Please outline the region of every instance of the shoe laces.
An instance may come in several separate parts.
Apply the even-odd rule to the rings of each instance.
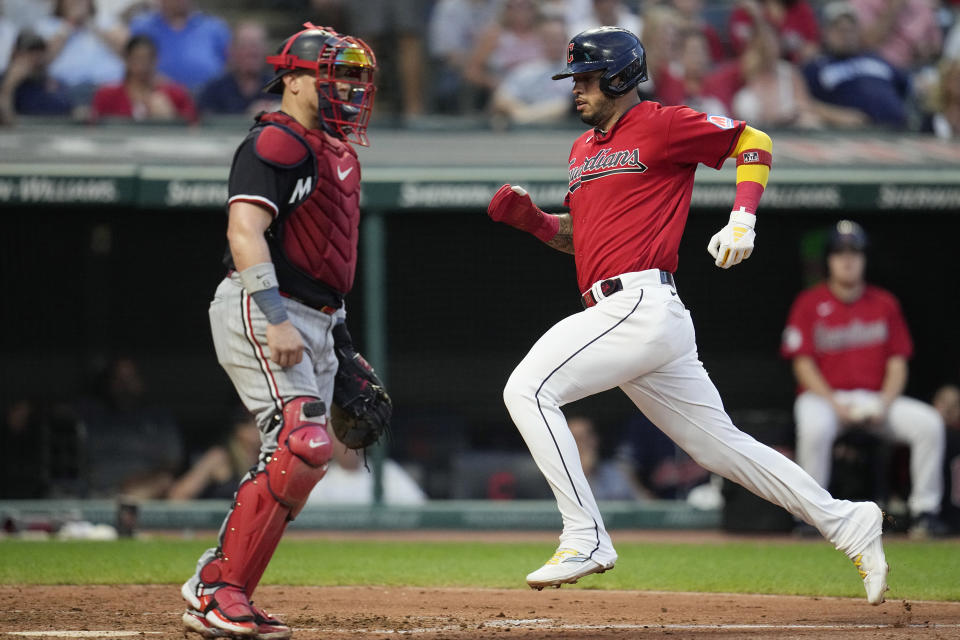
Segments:
[[[555,565],[559,564],[570,557],[580,555],[580,552],[574,549],[562,548],[557,550],[555,554],[545,563],[548,565]]]
[[[857,568],[861,579],[866,579],[867,575],[867,571],[864,570],[863,566],[863,554],[859,554],[853,559],[853,563]]]

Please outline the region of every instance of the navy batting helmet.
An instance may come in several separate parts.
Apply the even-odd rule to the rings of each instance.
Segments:
[[[333,28],[316,26],[308,22],[303,30],[286,39],[275,55],[266,57],[266,62],[273,65],[276,75],[264,88],[265,92],[282,94],[284,89],[283,76],[298,70],[311,71],[315,77],[319,100],[319,115],[325,127],[332,133],[363,145],[368,145],[366,130],[372,109],[375,89],[373,82],[376,60],[371,48],[360,39],[337,33]]]
[[[551,78],[555,80],[566,78],[578,73],[584,73],[601,70],[605,71],[600,80],[600,88],[603,93],[612,97],[622,96],[639,83],[647,80],[646,60],[644,47],[637,36],[631,32],[617,27],[600,27],[581,32],[570,40],[567,50],[567,65],[562,71]]]
[[[827,242],[826,250],[827,254],[837,253],[846,250],[850,250],[862,252],[866,249],[868,243],[868,239],[866,234],[862,227],[857,223],[850,220],[840,220],[831,230]]]

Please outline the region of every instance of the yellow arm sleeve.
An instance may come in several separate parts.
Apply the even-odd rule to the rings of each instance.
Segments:
[[[772,142],[770,137],[764,132],[747,125],[741,134],[737,145],[729,157],[737,157],[746,150],[760,150],[772,154]],[[770,167],[764,164],[741,164],[737,167],[736,178],[737,183],[748,181],[756,182],[765,187],[769,177]]]

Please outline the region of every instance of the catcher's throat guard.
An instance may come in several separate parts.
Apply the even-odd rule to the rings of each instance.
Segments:
[[[332,444],[327,432],[326,408],[323,402],[311,397],[299,397],[285,403],[275,451],[243,480],[235,496],[235,502],[221,532],[220,545],[217,556],[201,569],[200,578],[205,588],[227,584],[243,588],[248,597],[252,595],[288,523],[298,515],[313,488],[325,474],[332,454]]]
[[[376,58],[371,48],[363,40],[338,33],[330,27],[317,26],[307,21],[304,29],[285,40],[275,55],[266,57],[266,62],[273,65],[276,76],[264,88],[265,92],[282,93],[284,85],[281,77],[293,71],[304,70],[314,73],[317,88],[319,116],[325,128],[333,135],[367,147],[369,143],[366,131],[372,111],[375,90],[374,81]]]

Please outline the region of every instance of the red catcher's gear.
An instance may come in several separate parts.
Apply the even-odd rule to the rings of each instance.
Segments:
[[[259,123],[275,123],[294,133],[309,145],[316,157],[317,181],[309,197],[286,218],[280,242],[284,253],[294,266],[311,277],[324,283],[343,296],[350,291],[354,282],[359,234],[360,167],[355,150],[348,144],[318,130],[308,130],[291,117],[280,111],[260,115]],[[293,136],[286,135],[289,144],[299,147],[302,143]]]
[[[273,65],[277,75],[263,88],[266,92],[283,93],[282,77],[294,70],[308,70],[314,73],[319,99],[319,115],[325,126],[332,134],[364,146],[369,144],[366,132],[372,110],[375,90],[374,79],[376,60],[372,49],[361,39],[341,34],[329,27],[317,26],[308,22],[303,25],[305,29],[286,39],[275,55],[266,57],[266,62]]]
[[[239,587],[248,597],[252,595],[283,534],[288,522],[293,520],[303,507],[311,490],[326,472],[332,453],[332,444],[327,433],[326,408],[322,402],[310,397],[299,397],[285,404],[275,452],[239,486],[232,510],[223,527],[217,556],[200,570],[201,591],[220,585]]]

